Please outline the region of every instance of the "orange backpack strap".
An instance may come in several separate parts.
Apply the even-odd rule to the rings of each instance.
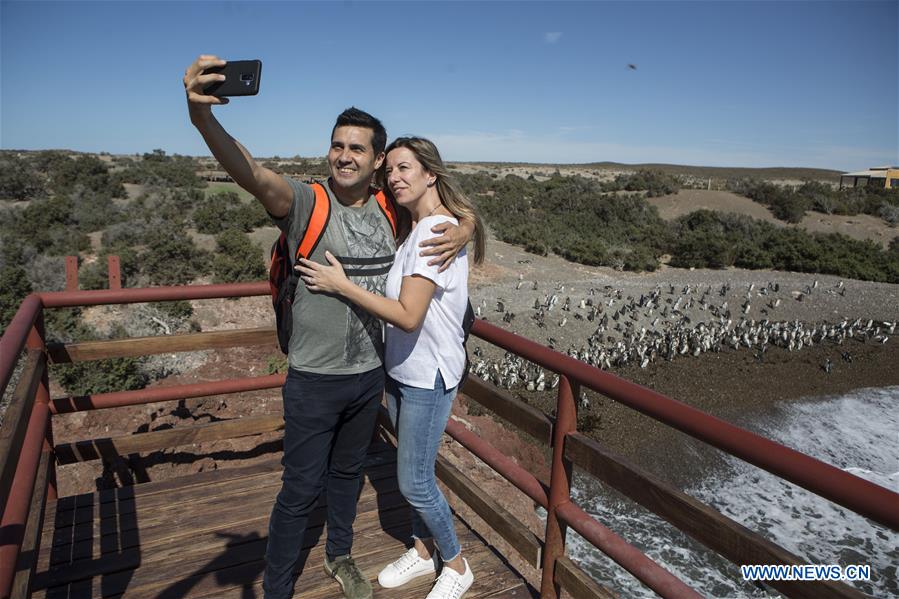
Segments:
[[[303,237],[298,245],[295,259],[304,258],[309,258],[313,253],[322,237],[329,220],[331,210],[329,197],[324,187],[321,183],[313,183],[311,186],[315,195],[313,208],[305,231]]]
[[[380,208],[387,218],[391,226],[395,239],[397,235],[398,217],[397,209],[393,201],[389,199],[383,191],[377,191],[375,194],[375,198]]]

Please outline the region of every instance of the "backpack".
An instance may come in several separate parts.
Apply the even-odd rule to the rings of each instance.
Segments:
[[[463,348],[465,352],[465,363],[462,376],[457,386],[457,390],[461,390],[466,382],[470,368],[470,362],[467,350],[467,342],[470,335],[471,329],[476,319],[474,311],[469,297],[467,304],[466,311],[463,317],[462,325],[463,331]]]
[[[314,192],[314,204],[307,226],[300,239],[295,256],[291,257],[286,233],[282,233],[272,246],[269,280],[273,306],[276,317],[276,327],[279,345],[282,352],[288,355],[288,348],[293,328],[292,313],[294,299],[299,277],[294,267],[300,258],[307,258],[312,255],[321,239],[329,222],[331,209],[329,196],[323,185],[317,182],[311,185]],[[394,236],[397,232],[397,212],[395,206],[382,191],[376,191],[375,199],[391,226]],[[353,259],[337,257],[344,264],[352,263],[369,265],[382,261],[378,259]],[[389,269],[390,263],[380,269],[363,271],[368,274],[382,274]],[[352,269],[346,269],[347,274],[355,274]]]

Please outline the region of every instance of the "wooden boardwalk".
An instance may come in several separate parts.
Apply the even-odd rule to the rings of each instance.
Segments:
[[[269,512],[280,485],[280,463],[272,461],[240,468],[212,471],[170,480],[64,498],[48,503],[32,597],[154,597],[170,599],[185,597],[219,597],[262,598],[261,582]],[[373,444],[366,465],[366,481],[358,504],[353,556],[374,585],[374,598],[424,598],[431,583],[425,578],[400,589],[380,589],[375,578],[380,568],[400,554],[410,535],[409,510],[397,489],[394,449],[385,443]],[[534,591],[478,535],[457,519],[457,528],[464,553],[475,574],[475,584],[465,597],[534,597]],[[340,598],[338,586],[323,572],[325,507],[320,504],[310,519],[295,596],[307,598]]]

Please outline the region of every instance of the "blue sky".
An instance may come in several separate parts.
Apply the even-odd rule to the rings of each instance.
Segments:
[[[221,123],[256,156],[322,156],[326,151],[334,117],[353,104],[383,119],[390,137],[409,133],[431,137],[448,160],[579,163],[596,161],[653,162],[721,166],[805,166],[852,170],[899,161],[899,2],[726,2],[173,2],[29,2],[0,0],[0,146],[5,149],[68,149],[131,154],[161,148],[170,153],[209,154],[187,117],[181,75],[199,53],[215,53],[227,59],[262,59],[261,94],[215,109]]]

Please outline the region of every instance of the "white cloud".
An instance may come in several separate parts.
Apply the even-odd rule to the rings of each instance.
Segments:
[[[557,43],[562,36],[562,32],[546,32],[544,35],[544,40],[546,43],[553,44]]]

